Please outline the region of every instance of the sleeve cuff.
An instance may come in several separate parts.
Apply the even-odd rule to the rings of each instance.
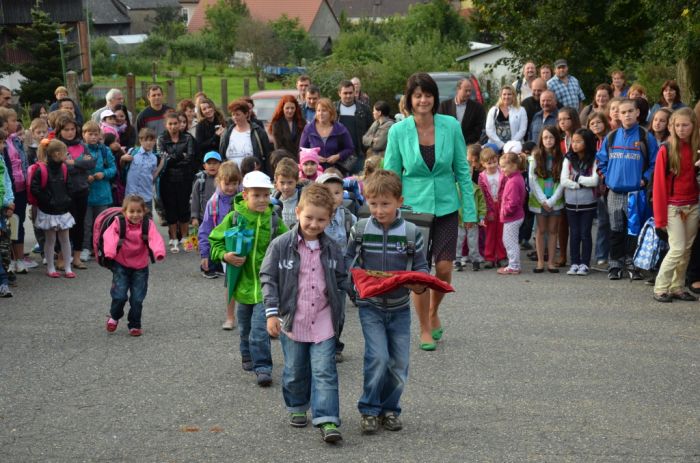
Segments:
[[[279,313],[277,306],[272,308],[267,308],[266,311],[266,318],[271,318],[269,317],[277,316]]]

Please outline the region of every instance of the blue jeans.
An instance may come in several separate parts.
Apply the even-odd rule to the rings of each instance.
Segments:
[[[272,369],[271,344],[269,336],[267,332],[267,324],[265,314],[265,309],[263,303],[253,304],[247,304],[237,303],[237,309],[238,327],[240,335],[240,352],[243,360],[252,359],[254,370],[257,374],[261,372],[271,373]]]
[[[569,241],[570,247],[571,263],[577,265],[583,264],[589,267],[592,250],[592,235],[591,233],[595,210],[579,211],[566,210],[570,233]]]
[[[9,280],[8,275],[0,259],[0,285],[7,285],[9,284]]]
[[[141,328],[141,318],[143,303],[147,294],[149,268],[147,267],[138,270],[125,267],[114,261],[112,269],[113,276],[112,285],[110,292],[112,299],[110,313],[111,318],[118,321],[124,314],[124,307],[128,299],[130,305],[130,309],[128,315],[128,329]]]
[[[407,380],[410,350],[410,328],[411,316],[409,307],[390,311],[380,310],[368,305],[359,305],[359,317],[365,341],[363,392],[358,404],[358,408],[361,414],[366,415],[378,416],[391,412],[400,414],[401,410],[399,402]]]
[[[305,412],[311,407],[312,411],[312,424],[316,426],[326,423],[333,423],[340,426],[338,377],[335,360],[335,337],[317,344],[301,342],[296,342],[281,332],[280,338],[285,360],[283,375],[283,396],[287,409],[290,413]]]
[[[600,197],[598,200],[597,214],[598,224],[595,247],[596,260],[608,260],[610,249],[610,227],[608,211],[605,197]]]

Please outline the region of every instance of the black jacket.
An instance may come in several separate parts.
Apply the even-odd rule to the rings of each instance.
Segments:
[[[199,167],[201,167],[204,155],[210,151],[214,151],[218,152],[220,145],[220,138],[216,133],[216,125],[223,125],[216,118],[212,121],[202,118],[197,124],[195,130],[195,139],[197,143],[198,150],[197,155],[197,159],[195,163]]]
[[[158,138],[157,147],[159,154],[165,158],[166,166],[162,177],[169,182],[183,182],[192,180],[192,174],[194,155],[194,140],[190,134],[186,132],[180,132],[179,137],[177,142],[173,142],[169,133],[166,131]]]
[[[364,147],[362,138],[374,121],[371,109],[367,105],[356,99],[355,102],[356,108],[355,119],[356,117],[357,139],[352,140],[355,147],[355,151],[358,155],[362,155],[367,147]],[[336,102],[337,120],[340,121],[340,111],[341,101]]]
[[[285,149],[297,158],[298,158],[300,140],[303,128],[296,127],[296,123],[294,123],[297,132],[293,135],[286,119],[281,118],[272,125],[271,130],[274,141],[274,145],[275,149]]]
[[[50,160],[47,164],[47,181],[45,187],[42,189],[41,180],[41,172],[38,168],[32,176],[30,187],[32,195],[37,199],[39,209],[46,214],[59,215],[69,212],[72,202],[71,198],[68,191],[67,179],[63,171],[62,164]]]
[[[486,112],[483,106],[479,103],[473,100],[469,99],[466,104],[464,115],[461,124],[462,133],[466,144],[473,144],[478,142],[485,127],[486,116]],[[457,116],[454,98],[441,102],[437,113],[446,115],[450,115],[456,118]]]

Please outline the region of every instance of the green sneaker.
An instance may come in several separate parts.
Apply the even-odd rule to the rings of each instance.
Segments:
[[[307,426],[308,422],[307,415],[305,412],[295,412],[290,414],[289,424],[294,427],[299,427],[299,428]]]
[[[329,443],[334,443],[338,441],[342,440],[342,436],[336,425],[333,423],[324,423],[320,425],[320,429],[322,436],[322,441]]]

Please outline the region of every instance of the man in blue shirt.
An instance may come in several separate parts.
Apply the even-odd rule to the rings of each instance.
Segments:
[[[535,113],[530,123],[528,131],[528,140],[538,143],[540,133],[543,127],[550,125],[557,127],[558,126],[557,119],[558,116],[557,101],[555,94],[550,90],[545,90],[540,95],[540,102],[541,110]]]
[[[582,103],[586,99],[578,81],[574,76],[568,75],[568,66],[566,60],[560,59],[555,62],[555,76],[547,81],[547,87],[554,92],[559,102],[564,106],[572,107],[578,111],[582,110]]]

